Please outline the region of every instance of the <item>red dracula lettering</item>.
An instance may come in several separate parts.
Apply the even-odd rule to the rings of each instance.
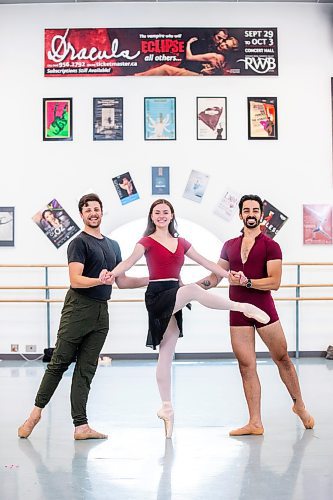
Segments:
[[[180,53],[184,52],[184,41],[165,39],[161,40],[141,41],[141,51],[144,53]]]

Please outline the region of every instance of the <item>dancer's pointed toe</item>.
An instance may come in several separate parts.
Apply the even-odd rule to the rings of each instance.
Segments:
[[[18,437],[23,438],[28,438],[32,432],[34,428],[38,423],[39,422],[41,417],[35,418],[29,417],[18,429]]]
[[[294,404],[293,408],[292,406],[292,411],[297,415],[298,415],[302,422],[306,430],[307,429],[313,429],[315,424],[314,418],[309,413],[305,408],[305,407],[301,409],[297,409]]]
[[[252,304],[247,304],[246,310],[243,313],[246,317],[254,319],[260,323],[265,324],[267,324],[270,320],[270,318],[268,314],[259,308],[255,306]]]
[[[166,438],[170,438],[172,437],[174,421],[174,414],[173,409],[171,403],[166,402],[168,403],[163,403],[162,407],[157,413],[158,418],[162,419],[164,423],[165,429],[165,436]]]

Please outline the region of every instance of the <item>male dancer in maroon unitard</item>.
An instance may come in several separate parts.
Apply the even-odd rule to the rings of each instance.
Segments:
[[[250,435],[262,435],[264,430],[261,418],[260,404],[261,400],[261,389],[256,367],[255,340],[255,328],[268,348],[272,357],[278,368],[280,376],[288,391],[293,401],[293,410],[301,419],[305,428],[311,430],[314,426],[314,420],[305,407],[302,397],[298,379],[294,366],[288,355],[285,336],[271,294],[271,290],[277,290],[280,286],[282,270],[282,253],[279,245],[260,231],[260,221],[263,209],[263,203],[258,195],[244,195],[239,202],[239,216],[244,225],[241,236],[227,241],[224,245],[218,262],[220,266],[226,270],[231,270],[229,280],[230,285],[229,292],[230,299],[240,302],[250,302],[265,311],[270,317],[269,323],[264,325],[254,320],[247,318],[241,313],[234,311],[230,311],[230,327],[232,347],[238,361],[249,412],[249,422],[243,427],[231,431],[230,436]],[[198,283],[206,289],[216,285],[220,280],[213,274]],[[247,280],[240,280],[240,271],[244,274]]]

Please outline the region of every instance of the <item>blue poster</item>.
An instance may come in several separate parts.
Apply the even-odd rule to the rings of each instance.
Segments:
[[[158,167],[152,166],[152,195],[169,195],[170,193],[169,171],[169,167]]]
[[[176,140],[176,97],[144,97],[144,104],[145,117],[144,130],[144,136],[145,140]]]
[[[140,198],[139,197],[133,181],[129,172],[120,175],[112,179],[116,190],[122,205],[124,205],[136,200]]]

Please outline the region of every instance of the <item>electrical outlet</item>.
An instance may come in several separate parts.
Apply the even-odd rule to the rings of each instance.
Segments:
[[[36,345],[26,345],[26,352],[36,352]]]
[[[18,352],[19,350],[19,344],[11,344],[11,352]]]

